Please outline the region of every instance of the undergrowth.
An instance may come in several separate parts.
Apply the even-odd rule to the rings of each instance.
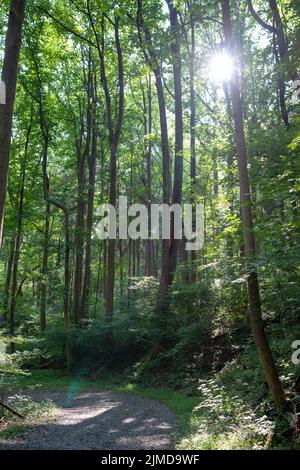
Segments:
[[[12,439],[16,436],[22,436],[30,427],[39,423],[55,420],[58,415],[59,410],[50,399],[48,400],[40,402],[36,402],[28,395],[23,392],[18,392],[11,390],[4,402],[13,409],[23,415],[24,419],[18,418],[9,411],[3,408],[1,412],[2,414],[0,421],[0,441]],[[21,381],[23,380],[19,377]]]

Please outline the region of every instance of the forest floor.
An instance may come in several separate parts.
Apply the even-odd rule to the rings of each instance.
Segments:
[[[33,423],[15,436],[0,442],[0,450],[129,450],[136,450],[140,449],[151,450],[168,449],[172,448],[171,434],[174,430],[175,417],[171,411],[163,404],[148,398],[124,394],[104,392],[100,393],[94,392],[85,393],[61,392],[40,392],[34,393],[31,397],[33,401],[38,402],[50,401],[61,410],[58,414],[56,419],[40,423]]]
[[[101,373],[95,378],[82,369],[72,374],[57,370],[36,370],[13,372],[5,376],[4,401],[25,416],[25,420],[15,419],[7,412],[0,420],[0,449],[111,449],[174,449],[220,450],[284,448],[299,448],[299,442],[283,439],[282,432],[286,427],[286,423],[278,420],[269,410],[269,403],[261,399],[261,391],[257,385],[250,386],[254,379],[251,371],[232,367],[226,369],[218,379],[204,378],[199,382],[200,393],[192,395],[164,388],[150,388],[126,381],[126,377],[119,374]]]
[[[127,383],[115,376],[107,376],[93,381],[79,375],[74,376],[50,370],[34,370],[20,374],[13,374],[7,379],[4,394],[5,401],[25,416],[25,420],[16,419],[7,412],[4,419],[0,420],[0,449],[9,449],[38,448],[45,445],[46,434],[55,435],[51,443],[52,448],[83,449],[106,449],[110,440],[110,449],[169,449],[177,447],[177,443],[190,427],[191,414],[198,401],[195,397],[187,397],[174,391],[153,389]],[[71,434],[77,436],[71,446],[68,445],[68,438]],[[88,442],[84,436],[93,433],[95,438]]]

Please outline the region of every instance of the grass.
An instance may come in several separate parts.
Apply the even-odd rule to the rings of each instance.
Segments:
[[[27,425],[19,423],[16,424],[12,422],[8,422],[2,429],[0,427],[0,442],[6,440],[13,439],[16,435],[20,435],[26,429]]]
[[[24,375],[10,376],[10,382],[4,390],[5,394],[5,400],[12,408],[22,414],[25,419],[18,418],[8,411],[7,410],[3,410],[2,420],[0,420],[0,442],[4,440],[8,440],[27,431],[31,425],[48,421],[53,421],[58,417],[59,409],[50,401],[44,401],[40,403],[35,403],[27,393],[34,389],[33,382],[37,380],[29,374]],[[49,375],[46,381],[51,379],[51,375]],[[39,377],[39,380],[44,380],[44,377]]]

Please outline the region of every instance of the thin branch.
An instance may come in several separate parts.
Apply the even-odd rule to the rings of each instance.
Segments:
[[[255,11],[252,0],[247,0],[249,9],[253,17],[257,22],[259,24],[265,29],[272,33],[277,34],[277,29],[271,25],[270,25],[260,18],[260,17],[256,11]]]
[[[0,400],[0,404],[1,406],[9,411],[13,414],[22,419],[26,419],[25,418],[24,416],[13,409],[8,405],[4,403],[4,402]]]
[[[83,41],[86,42],[92,46],[96,48],[97,48],[97,45],[92,41],[78,33],[73,30],[69,27],[67,26],[55,17],[48,11],[43,8],[38,6],[38,9],[48,16],[54,21],[71,34]]]

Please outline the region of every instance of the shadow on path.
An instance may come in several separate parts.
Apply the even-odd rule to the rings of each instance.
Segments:
[[[0,443],[0,450],[8,449],[13,450],[33,449],[70,450],[136,450],[140,449],[147,450],[171,449],[171,435],[175,428],[175,419],[173,413],[165,406],[159,402],[143,397],[125,394],[109,393],[81,393],[77,395],[62,393],[43,393],[39,392],[31,397],[36,401],[50,400],[62,409],[56,422],[33,425],[24,435]]]

